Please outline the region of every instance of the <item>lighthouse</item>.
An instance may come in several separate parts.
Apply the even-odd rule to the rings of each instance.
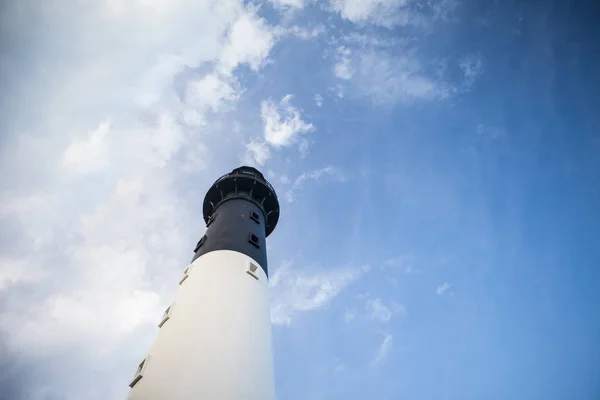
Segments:
[[[220,177],[209,189],[203,203],[203,217],[207,228],[193,249],[194,255],[190,264],[182,268],[175,299],[161,316],[157,316],[158,333],[148,353],[140,362],[130,383],[129,400],[275,400],[275,394],[269,304],[266,239],[276,227],[279,217],[279,203],[274,189],[257,169],[244,166]]]

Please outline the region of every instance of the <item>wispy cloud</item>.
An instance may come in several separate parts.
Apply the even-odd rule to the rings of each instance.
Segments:
[[[321,95],[317,93],[314,97],[315,104],[319,107],[321,107],[323,105],[324,99]]]
[[[270,147],[264,142],[254,139],[246,144],[246,152],[242,160],[243,164],[256,164],[260,166],[264,165],[271,155]]]
[[[336,51],[336,55],[337,61],[334,67],[334,75],[338,78],[345,80],[348,80],[352,78],[354,71],[351,65],[351,57],[350,59],[351,52],[349,49],[343,46],[339,46]]]
[[[476,128],[476,135],[481,139],[485,141],[493,141],[500,138],[507,136],[506,130],[502,127],[494,125],[490,125],[478,124]]]
[[[183,114],[185,122],[189,125],[204,125],[207,123],[206,118],[206,113],[210,111],[214,113],[220,112],[226,107],[239,99],[241,90],[237,78],[227,75],[223,76],[215,73],[211,73],[188,82],[185,93],[186,107]]]
[[[390,334],[386,334],[378,349],[377,353],[371,362],[371,365],[376,365],[381,363],[387,358],[393,347],[393,335]]]
[[[219,57],[218,71],[226,75],[230,75],[237,66],[245,64],[255,71],[259,69],[265,62],[275,41],[275,35],[272,27],[269,27],[264,19],[258,19],[251,14],[242,14],[231,26],[224,46]]]
[[[294,142],[299,134],[305,133],[314,129],[313,125],[304,121],[301,117],[299,110],[290,103],[294,95],[288,94],[282,98],[278,105],[271,100],[264,101],[261,105],[261,115],[264,125],[264,138],[269,145],[276,147],[288,146]]]
[[[357,315],[357,311],[355,310],[346,310],[344,314],[344,321],[347,323],[349,323],[355,319]]]
[[[306,181],[318,181],[322,179],[328,178],[336,182],[343,182],[347,179],[345,175],[338,169],[332,166],[328,166],[321,169],[315,170],[301,174],[300,176],[295,179],[290,189],[285,193],[285,197],[288,202],[292,203],[295,199],[296,192],[304,185]]]
[[[459,61],[459,66],[462,71],[464,75],[464,85],[469,89],[480,75],[481,75],[483,67],[483,59],[481,55],[475,54],[470,54],[462,57]]]
[[[451,89],[447,83],[431,74],[427,74],[417,57],[410,53],[399,56],[395,56],[379,51],[368,51],[360,54],[356,61],[358,65],[358,75],[355,83],[360,90],[367,95],[377,104],[388,104],[397,102],[406,104],[421,100],[440,100],[449,96]]]
[[[395,314],[402,313],[403,315],[406,311],[404,306],[395,302],[392,302],[388,305],[384,304],[384,302],[379,298],[370,299],[367,300],[365,307],[367,315],[372,319],[380,322],[385,323],[389,322]]]
[[[448,0],[438,0],[418,2],[417,1],[379,0],[331,0],[330,2],[332,9],[340,13],[342,17],[356,23],[365,23],[384,26],[390,28],[397,25],[408,25],[426,27],[433,20],[445,17],[454,7],[454,1]]]
[[[247,150],[243,160],[250,163],[253,161],[259,165],[263,165],[270,156],[269,148],[277,149],[293,145],[298,144],[301,150],[308,144],[300,140],[299,136],[308,132],[314,130],[314,126],[302,119],[300,110],[291,104],[294,95],[288,94],[282,98],[280,102],[276,103],[270,99],[262,102],[261,107],[261,116],[264,126],[264,141],[254,139],[246,145]]]
[[[272,292],[271,320],[274,325],[291,325],[295,317],[300,313],[319,309],[325,306],[350,284],[358,279],[366,272],[367,268],[348,267],[325,270],[319,273],[315,272],[311,273],[293,268],[290,262],[286,262],[270,277],[270,284]]]
[[[448,283],[449,282],[444,282],[444,283],[438,286],[436,290],[436,292],[438,295],[442,295],[443,294],[452,287],[452,284]]]
[[[285,9],[289,8],[296,9],[302,9],[306,5],[306,1],[304,0],[271,0],[269,1],[277,7]]]

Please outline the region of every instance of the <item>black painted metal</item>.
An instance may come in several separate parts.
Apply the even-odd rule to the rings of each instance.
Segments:
[[[203,243],[196,249],[192,262],[202,255],[212,251],[221,250],[233,250],[247,255],[259,263],[268,277],[266,246],[266,237],[274,230],[279,218],[279,205],[275,191],[260,172],[254,168],[248,167],[240,167],[218,179],[211,187],[205,197],[203,207],[204,220],[207,224],[207,229]],[[253,243],[249,239],[253,235],[259,240]],[[255,218],[258,214],[258,224]]]
[[[266,219],[266,236],[268,237],[272,232],[277,224],[279,217],[279,205],[276,193],[274,189],[257,169],[250,167],[240,167],[221,177],[213,184],[206,194],[203,205],[203,215],[206,223],[221,203],[233,198],[242,198],[255,203],[260,209],[261,213]]]

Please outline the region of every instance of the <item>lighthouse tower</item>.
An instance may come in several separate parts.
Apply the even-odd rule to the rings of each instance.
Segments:
[[[175,299],[158,321],[158,334],[145,359],[141,361],[130,383],[129,400],[274,400],[275,396],[269,306],[267,257],[265,240],[274,230],[279,218],[279,204],[275,191],[258,170],[250,167],[240,167],[218,179],[209,189],[203,203],[203,214],[207,229],[196,245],[191,264],[182,270]]]

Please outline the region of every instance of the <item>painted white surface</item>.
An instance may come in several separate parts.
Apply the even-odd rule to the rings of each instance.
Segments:
[[[192,400],[274,400],[275,396],[269,307],[268,280],[262,268],[257,268],[258,279],[247,273],[250,262],[255,262],[244,254],[226,250],[207,253],[194,261],[187,279],[180,285],[169,320],[159,329],[158,334],[149,352],[149,358],[144,368],[143,376],[130,391],[128,398],[132,400]],[[157,314],[157,325],[162,317]],[[132,366],[132,379],[136,366]]]

